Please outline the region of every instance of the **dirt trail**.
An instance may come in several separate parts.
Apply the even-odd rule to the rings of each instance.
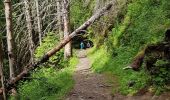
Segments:
[[[74,88],[73,89],[69,94],[67,99],[65,100],[112,100],[111,90],[111,86],[108,84],[106,84],[105,76],[100,74],[95,74],[91,72],[90,67],[90,62],[88,58],[86,56],[86,51],[78,51],[79,63],[77,66],[77,68],[74,76],[75,84]]]
[[[112,95],[111,91],[114,87],[114,89],[118,89],[118,84],[117,80],[114,76],[101,74],[92,73],[90,69],[90,62],[88,58],[86,56],[86,52],[85,50],[83,51],[78,51],[79,63],[77,66],[76,71],[74,75],[75,84],[71,92],[70,92],[65,100],[170,100],[170,93],[166,93],[159,96],[155,96],[151,93],[147,92],[138,94],[138,96],[124,96],[117,93],[117,94]],[[108,82],[108,79],[112,80],[112,82]]]

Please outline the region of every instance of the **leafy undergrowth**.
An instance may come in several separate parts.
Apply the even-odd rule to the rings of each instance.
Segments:
[[[114,27],[111,32],[109,32],[108,36],[105,40],[103,44],[99,48],[91,50],[89,54],[92,61],[92,69],[97,72],[106,72],[108,71],[115,75],[119,76],[119,81],[120,85],[119,90],[122,94],[133,94],[139,90],[147,85],[149,81],[153,82],[150,82],[155,85],[156,92],[160,92],[162,86],[163,78],[167,77],[167,76],[169,72],[164,73],[167,75],[162,74],[160,74],[165,76],[163,77],[158,75],[154,77],[151,77],[143,67],[139,72],[137,72],[130,70],[124,70],[122,69],[130,64],[137,53],[148,44],[153,44],[163,40],[165,31],[169,28],[170,24],[170,13],[169,15],[170,8],[170,4],[169,0],[132,0],[128,5],[127,10],[122,19],[117,19],[117,23],[115,23]],[[134,83],[133,86],[129,87],[129,83]],[[160,84],[156,84],[159,81]],[[94,33],[94,37],[95,35],[97,33]],[[158,81],[153,81],[151,80],[156,80]],[[150,78],[154,79],[150,80]],[[142,66],[145,67],[145,65]]]
[[[104,48],[104,47],[99,48],[101,49],[96,50],[93,47],[93,49],[89,51],[89,55],[92,62],[92,68],[95,72],[100,73],[106,72],[111,73],[116,76],[119,84],[119,88],[118,91],[114,91],[115,90],[114,88],[118,88],[113,86],[113,93],[116,92],[120,92],[120,93],[125,95],[129,94],[133,95],[135,93],[140,89],[146,86],[147,80],[148,79],[146,74],[145,74],[143,70],[139,72],[135,72],[131,70],[123,70],[124,66],[125,68],[131,59],[132,59],[133,55],[133,54],[127,51],[126,53],[122,47],[123,52],[121,51],[120,50],[121,54],[116,57],[113,58]],[[133,87],[129,87],[130,82],[135,82]],[[95,50],[95,52],[93,51]]]
[[[76,56],[74,56],[70,59],[66,61],[64,59],[63,50],[61,50],[61,51],[57,53],[51,58],[50,58],[48,62],[40,66],[41,67],[34,70],[34,71],[30,73],[31,75],[28,80],[19,83],[18,88],[18,93],[17,100],[57,100],[63,98],[69,91],[73,86],[74,82],[73,78],[72,77],[74,70],[75,67],[78,62],[78,60]],[[37,48],[35,52],[35,58],[38,59],[46,52],[56,46],[56,44],[59,40],[55,34],[53,33],[48,33],[46,37],[44,39],[43,38],[42,45]]]
[[[55,47],[58,43],[60,39],[59,40],[59,36],[52,32],[50,32],[50,34],[49,32],[45,38],[43,38],[42,45],[38,47],[35,51],[35,56],[36,60],[42,59],[41,58],[42,56],[51,49]],[[44,64],[46,65],[44,66],[48,65],[47,66],[51,65],[49,66],[55,67],[59,69],[64,68],[66,65],[67,67],[68,62],[65,60],[64,59],[64,51],[63,49],[61,50],[51,57],[50,58],[48,62]]]
[[[69,67],[67,67],[63,69],[59,70],[59,71],[54,68],[45,68],[45,67],[38,70],[32,73],[31,78],[32,76],[32,80],[31,81],[27,81],[20,83],[18,91],[19,91],[19,100],[59,100],[65,96],[72,88],[74,84],[73,78],[72,77],[74,70],[75,67],[78,61],[78,59],[74,57],[69,62]]]

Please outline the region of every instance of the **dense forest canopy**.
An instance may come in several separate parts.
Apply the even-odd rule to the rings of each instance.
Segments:
[[[156,95],[169,91],[170,87],[170,65],[169,56],[170,44],[169,39],[170,13],[170,4],[169,0],[0,0],[0,60],[1,86],[0,90],[1,98],[5,100],[11,99],[22,100],[41,100],[39,99],[48,100],[65,99],[65,97],[75,85],[77,81],[73,78],[76,69],[75,66],[80,62],[83,57],[90,59],[91,64],[89,69],[96,73],[102,74],[109,73],[108,77],[113,76],[117,79],[115,84],[119,84],[119,86],[113,87],[111,94],[136,95],[143,90]],[[87,57],[85,56],[79,58],[79,50],[81,56],[84,51],[81,49],[86,49],[87,53]],[[83,43],[83,47],[81,47],[81,43]]]

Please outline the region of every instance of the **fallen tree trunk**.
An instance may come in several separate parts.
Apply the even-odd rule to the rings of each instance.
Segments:
[[[10,80],[7,84],[8,84],[7,87],[9,88],[24,77],[26,75],[27,75],[29,71],[34,69],[36,68],[41,64],[49,60],[50,57],[52,56],[61,49],[70,41],[72,41],[70,40],[78,34],[76,33],[78,33],[82,30],[88,29],[86,28],[91,25],[94,21],[98,19],[108,10],[113,6],[113,3],[110,3],[104,7],[95,14],[88,20],[77,29],[74,31],[67,37],[62,41],[59,44],[59,45],[52,49],[43,56],[42,59],[41,59],[34,64],[32,65],[30,64],[24,68],[24,70],[18,75],[14,78]]]

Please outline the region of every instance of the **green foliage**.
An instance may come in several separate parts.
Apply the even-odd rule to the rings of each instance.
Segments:
[[[145,45],[146,44],[155,43],[159,41],[161,41],[165,34],[164,34],[166,30],[170,24],[169,19],[170,21],[170,17],[168,13],[170,11],[170,7],[168,7],[170,4],[170,2],[167,0],[137,0],[128,6],[128,13],[131,17],[131,23],[129,27],[126,32],[127,33],[123,33],[122,39],[120,40],[122,45],[129,45],[129,47],[138,48]],[[169,76],[168,71],[165,71],[166,67],[165,66],[163,67],[156,69],[160,71],[158,75],[154,76],[151,76],[151,79],[154,84],[157,83],[156,88],[159,87],[161,91],[160,85],[162,88],[166,82],[165,83],[166,78],[170,78],[167,76]],[[157,64],[159,63],[160,65],[160,62],[157,62]]]
[[[91,65],[93,70],[95,70],[95,71],[100,73],[100,72],[104,70],[104,68],[108,68],[106,67],[104,67],[108,60],[109,60],[109,56],[108,53],[106,53],[104,49],[100,49],[96,51],[95,50],[97,49],[93,48],[89,53],[90,54],[92,54],[91,61],[92,65]]]
[[[170,65],[169,61],[163,60],[157,60],[157,61],[154,66],[155,68],[154,69],[156,70],[153,70],[157,73],[156,74],[152,74],[151,77],[151,79],[155,88],[156,88],[156,94],[160,94],[162,91],[166,90],[166,87],[165,86],[170,83],[169,79],[170,81],[170,72],[169,74],[170,70],[169,65]]]
[[[116,51],[119,55],[115,57],[111,57],[113,56],[109,54],[111,53],[105,50],[104,47],[102,47],[96,51],[93,54],[91,50],[90,52],[90,58],[92,62],[92,69],[96,72],[100,73],[105,72],[110,72],[114,75],[118,76],[119,80],[120,87],[112,87],[115,88],[119,88],[119,92],[125,95],[126,95],[130,93],[131,94],[138,92],[136,91],[146,86],[148,78],[147,79],[146,72],[145,74],[143,69],[141,72],[135,72],[131,70],[123,70],[123,68],[127,66],[128,62],[129,64],[131,60],[133,57],[135,49],[131,51],[131,49],[125,51],[125,48],[122,47],[118,50]],[[131,81],[135,81],[135,83],[133,87],[129,87],[128,84]]]
[[[77,65],[78,59],[74,57],[74,58],[71,59],[69,63],[69,67],[67,67],[59,71],[54,68],[41,68],[41,69],[36,71],[32,73],[32,77],[31,81],[27,81],[20,83],[18,91],[19,91],[19,97],[17,97],[21,100],[56,100],[60,100],[73,86],[74,82],[72,78],[72,76],[76,63]]]
[[[33,78],[29,81],[27,81],[20,83],[18,91],[19,91],[19,95],[18,99],[23,100],[29,99],[30,100],[58,100],[62,98],[73,86],[74,82],[72,78],[72,73],[73,75],[74,69],[75,67],[78,62],[78,59],[75,57],[74,57],[70,59],[69,63],[69,67],[67,67],[59,71],[54,68],[45,68],[45,67],[32,73],[31,77]]]
[[[130,17],[128,16],[126,16],[123,23],[121,24],[123,25],[118,26],[120,27],[115,28],[112,30],[114,34],[112,35],[114,35],[113,40],[113,45],[116,46],[118,45],[120,38],[126,30],[128,27],[130,23]]]
[[[55,35],[57,34],[50,32],[52,33],[48,33],[46,37],[42,40],[42,45],[37,48],[35,52],[35,56],[37,59],[41,58],[43,54],[44,54],[48,51],[54,47],[55,47],[59,40],[58,36],[59,38],[59,36]]]
[[[137,1],[129,5],[128,10],[127,16],[128,14],[131,18],[131,23],[125,33],[123,33],[123,35],[121,39],[120,38],[121,44],[127,45],[131,45],[140,46],[144,44],[153,43],[155,43],[161,40],[164,35],[165,34],[163,34],[170,24],[169,22],[170,18],[168,16],[167,18],[167,13],[164,13],[170,11],[167,9],[163,9],[162,6],[164,6],[163,2],[167,2],[167,6],[169,2],[166,0],[159,1],[155,2],[155,0],[141,0],[143,1],[135,0]]]
[[[72,57],[69,61],[64,61],[63,56],[63,51],[60,51],[51,58],[50,59],[47,63],[41,66],[41,68],[38,68],[33,71],[35,72],[32,72],[30,77],[31,79],[20,83],[18,87],[19,96],[18,97],[19,100],[57,100],[63,98],[63,97],[73,86],[74,82],[72,76],[73,72],[75,67],[78,62],[78,60],[76,57]],[[42,45],[37,48],[36,51],[35,55],[36,59],[37,59],[41,58],[44,53],[56,46],[56,42],[57,44],[59,40],[57,37],[54,33],[48,33],[46,37],[43,39],[42,44]]]
[[[46,37],[43,39],[42,44],[42,45],[37,48],[35,52],[35,58],[38,60],[39,59],[47,52],[51,49],[55,47],[58,43],[59,39],[59,35],[58,37],[55,33],[48,33]],[[64,51],[62,50],[60,51],[54,55],[54,56],[50,58],[47,64],[51,64],[49,65],[55,67],[59,68],[62,68],[66,66],[67,66],[67,61],[64,60]]]
[[[71,3],[70,12],[71,24],[73,29],[77,28],[78,27],[86,21],[92,14],[92,8],[94,0],[90,0],[90,2],[86,4],[85,5],[84,0],[72,0]]]
[[[90,27],[88,31],[90,38],[92,38],[94,43],[98,46],[99,46],[105,42],[107,42],[107,41],[106,37],[110,37],[114,38],[115,39],[111,41],[115,41],[114,45],[120,44],[118,42],[119,37],[121,37],[121,33],[123,33],[126,29],[128,25],[129,21],[127,20],[130,20],[130,17],[126,17],[127,21],[124,21],[121,19],[125,17],[126,10],[127,8],[127,4],[128,0],[117,0],[116,5],[110,9],[108,15],[106,12],[104,16],[103,16]],[[109,2],[109,0],[105,0],[101,2],[103,4],[99,4],[101,9],[103,7],[105,7],[103,6]],[[111,35],[111,30],[116,31],[121,30],[121,32],[115,33],[117,34],[112,34],[112,37]],[[121,22],[125,24],[123,25],[121,26],[123,27],[118,28],[118,26],[120,23]],[[114,25],[115,27],[117,24],[117,28],[116,30],[112,29]],[[111,43],[112,45],[114,44],[112,43]],[[110,41],[110,38],[109,39]],[[114,37],[113,36],[114,35]]]
[[[119,76],[120,84],[119,91],[124,94],[134,94],[138,90],[146,86],[149,81],[150,78],[153,78],[152,82],[156,80],[156,82],[160,83],[162,83],[157,81],[163,81],[169,74],[170,73],[161,68],[160,70],[162,70],[158,76],[153,77],[147,74],[144,68],[139,72],[135,72],[130,70],[125,70],[121,69],[127,66],[131,63],[134,57],[138,52],[139,51],[148,44],[155,43],[162,40],[164,36],[165,31],[169,28],[170,24],[170,14],[168,13],[170,10],[170,4],[169,0],[133,0],[131,1],[133,2],[128,4],[127,13],[126,13],[121,21],[117,20],[115,25],[108,37],[103,44],[105,45],[100,48],[94,49],[92,53],[91,54],[92,64],[92,68],[97,72],[103,72],[108,71],[115,75]],[[135,81],[135,85],[132,87],[128,87],[129,80],[130,81]],[[158,84],[156,86],[160,88]],[[95,59],[97,60],[92,60]]]

